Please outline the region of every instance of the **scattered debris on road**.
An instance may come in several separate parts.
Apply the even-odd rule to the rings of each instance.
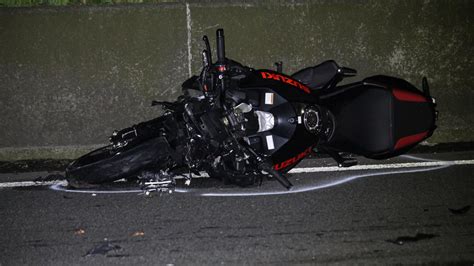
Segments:
[[[418,233],[414,236],[402,236],[397,238],[393,240],[391,239],[385,241],[399,245],[404,245],[405,243],[416,242],[421,240],[425,240],[437,237],[439,237],[439,235],[434,234],[430,234]]]
[[[99,254],[100,255],[107,255],[109,252],[114,251],[121,250],[122,248],[121,246],[113,244],[109,242],[104,242],[106,243],[102,243],[91,249],[87,252],[85,256],[90,256]]]
[[[74,235],[84,235],[86,231],[84,229],[80,228],[79,228],[75,230],[74,231]]]
[[[465,214],[471,209],[471,205],[466,205],[468,206],[465,206],[459,209],[454,209],[448,208],[450,212],[454,214],[455,215],[461,215]]]
[[[135,232],[130,236],[135,237],[143,236],[146,234],[142,231],[137,231]]]

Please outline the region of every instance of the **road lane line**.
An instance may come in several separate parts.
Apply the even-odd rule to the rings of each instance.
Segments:
[[[0,183],[0,188],[6,188],[25,187],[44,186],[60,184],[64,183],[65,185],[66,181],[62,180],[58,181],[48,181],[44,182],[28,181],[10,182]]]
[[[365,170],[393,169],[402,168],[427,167],[441,166],[460,165],[470,165],[474,164],[474,160],[456,160],[454,161],[434,161],[424,162],[402,163],[385,164],[365,165],[357,165],[345,168],[340,168],[336,166],[332,167],[315,167],[295,168],[289,171],[289,173],[304,173],[327,172],[352,171]]]
[[[294,168],[288,172],[294,174],[301,173],[307,173],[330,172],[352,171],[371,170],[395,169],[408,168],[436,167],[439,166],[466,165],[474,165],[474,160],[455,160],[453,161],[432,161],[422,162],[402,163],[384,164],[362,165],[356,165],[351,167],[345,168],[340,168],[336,166],[326,167],[312,167]],[[47,186],[51,185],[62,184],[67,181],[62,180],[57,181],[52,181],[42,182],[28,181],[8,182],[0,183],[0,188],[30,187],[35,186]],[[193,178],[206,178],[209,176],[205,173],[202,173],[201,177],[193,176]],[[175,179],[181,179],[184,177],[178,177]]]

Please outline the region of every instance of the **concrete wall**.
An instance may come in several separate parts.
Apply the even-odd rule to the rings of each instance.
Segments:
[[[106,142],[111,131],[158,115],[160,111],[148,106],[152,99],[173,99],[179,95],[181,82],[200,69],[201,38],[203,34],[210,35],[213,45],[215,30],[223,26],[226,36],[227,56],[257,68],[269,68],[278,60],[284,61],[284,70],[289,73],[328,59],[335,59],[339,64],[359,69],[359,78],[375,74],[384,74],[402,77],[419,86],[423,75],[429,77],[433,95],[438,99],[440,114],[439,128],[428,143],[474,141],[473,98],[474,78],[472,74],[474,49],[474,4],[470,1],[436,1],[422,0],[400,1],[322,1],[310,1],[181,2],[152,5],[18,9],[0,8],[0,117],[2,125],[0,132],[0,160],[35,158],[71,158]]]

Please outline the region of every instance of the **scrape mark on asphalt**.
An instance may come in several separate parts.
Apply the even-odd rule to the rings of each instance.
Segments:
[[[397,238],[393,240],[386,240],[387,242],[392,243],[399,245],[403,245],[406,243],[416,242],[422,240],[433,239],[431,238],[439,237],[439,235],[433,234],[418,233],[414,236],[402,236]]]
[[[317,185],[308,185],[299,187],[295,186],[289,191],[285,190],[271,191],[254,192],[250,192],[232,193],[234,192],[204,193],[200,196],[225,197],[231,197],[254,196],[279,195],[306,192],[337,186],[346,183],[365,177],[370,177],[384,175],[400,174],[431,171],[437,170],[449,167],[451,165],[444,165],[431,168],[418,169],[404,170],[392,171],[388,171],[373,173],[368,173],[357,175],[346,176],[330,182]]]
[[[109,242],[104,242],[106,243],[101,243],[101,244],[89,250],[84,256],[86,257],[99,254],[101,255],[105,255],[110,252],[113,251],[115,251],[114,252],[122,249],[122,247],[118,245],[113,244]]]

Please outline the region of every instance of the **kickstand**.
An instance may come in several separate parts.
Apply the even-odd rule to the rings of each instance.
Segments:
[[[345,158],[341,156],[338,152],[333,150],[324,148],[319,148],[321,149],[334,159],[338,164],[338,167],[348,167],[353,166],[358,164],[358,162],[356,159],[350,158]]]

